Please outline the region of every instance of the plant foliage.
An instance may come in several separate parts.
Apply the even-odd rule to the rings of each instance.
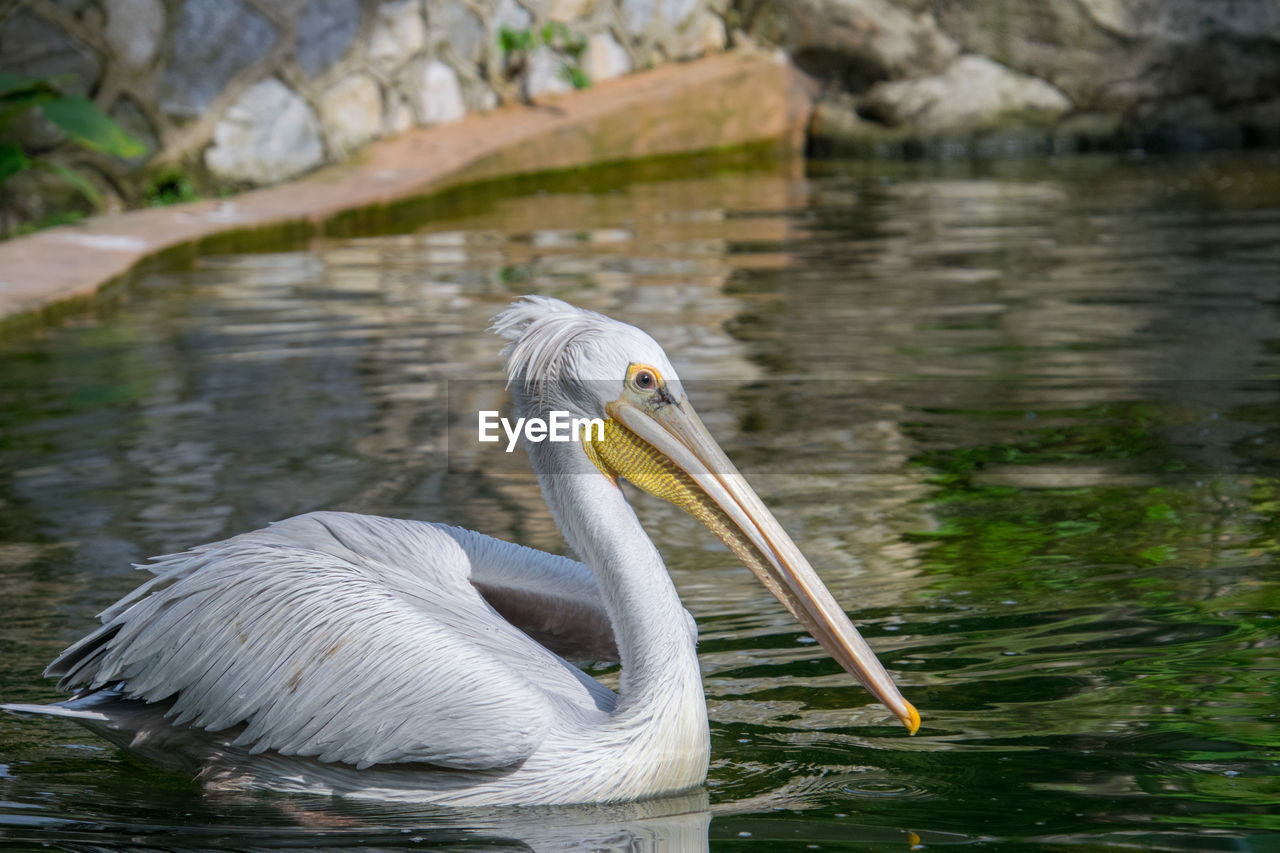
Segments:
[[[557,21],[548,23],[539,29],[514,29],[504,26],[499,31],[498,46],[506,61],[509,69],[524,70],[527,55],[542,46],[546,46],[565,58],[560,70],[561,75],[576,89],[588,88],[591,84],[589,76],[580,66],[581,58],[587,47],[587,40],[582,34],[573,32],[562,22]]]
[[[18,133],[18,120],[34,109],[64,133],[69,141],[80,148],[127,159],[146,154],[147,148],[143,143],[127,133],[119,124],[83,95],[68,94],[62,89],[62,80],[0,72],[0,185],[15,175],[37,167],[52,174],[74,189],[96,207],[103,206],[103,199],[92,183],[83,175],[24,147]]]

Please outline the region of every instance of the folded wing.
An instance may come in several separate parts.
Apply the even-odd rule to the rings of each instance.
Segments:
[[[236,745],[364,767],[386,763],[421,762],[462,769],[489,769],[517,764],[535,751],[558,711],[556,694],[549,696],[537,663],[549,654],[495,614],[469,581],[469,557],[444,527],[328,513],[299,517],[264,530],[158,560],[151,568],[157,578],[103,614],[104,626],[64,652],[48,669],[66,690],[116,686],[126,697],[168,703],[173,722],[215,731],[244,727],[233,735]],[[589,693],[571,677],[556,689]]]

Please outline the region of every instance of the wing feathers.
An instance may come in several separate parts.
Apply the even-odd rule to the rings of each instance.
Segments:
[[[175,723],[217,731],[244,724],[234,743],[250,748],[366,766],[379,763],[422,762],[467,769],[484,769],[515,764],[530,755],[550,727],[553,711],[548,699],[515,668],[493,654],[495,638],[476,634],[510,631],[512,642],[531,642],[496,616],[470,584],[467,556],[453,537],[434,526],[362,517],[327,514],[294,519],[271,528],[159,560],[147,594],[136,593],[104,612],[105,626],[67,650],[48,670],[68,689],[120,683],[123,695],[151,702],[173,699],[167,712]],[[410,571],[377,558],[410,554],[417,563]]]

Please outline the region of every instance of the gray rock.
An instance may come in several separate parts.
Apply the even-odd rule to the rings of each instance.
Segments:
[[[539,47],[530,55],[524,79],[524,94],[527,99],[532,99],[541,95],[556,94],[572,91],[573,87],[566,77],[564,70],[566,62],[565,58],[544,45]]]
[[[500,101],[498,94],[481,80],[469,79],[460,79],[463,101],[467,112],[486,112],[497,107]]]
[[[684,27],[669,40],[667,52],[678,59],[686,60],[699,57],[722,50],[727,42],[727,37],[723,20],[717,15],[704,11],[686,23]]]
[[[479,65],[484,61],[488,38],[484,24],[471,8],[460,0],[450,0],[428,8],[428,27],[437,50],[448,49],[458,60]]]
[[[533,23],[533,15],[515,0],[499,0],[494,9],[491,19],[492,30],[495,35],[505,28],[517,31],[529,29]]]
[[[426,32],[418,0],[389,0],[379,5],[375,15],[374,28],[368,45],[368,56],[371,63],[385,72],[402,67],[424,47]]]
[[[588,40],[587,47],[582,57],[582,69],[593,82],[606,80],[629,73],[632,69],[632,62],[627,52],[609,32],[593,34]]]
[[[17,73],[45,77],[56,77],[66,75],[71,78],[65,88],[69,91],[84,93],[92,89],[98,81],[101,69],[100,59],[92,49],[30,12],[22,10],[13,14],[0,30],[0,69]]]
[[[811,139],[828,140],[879,138],[887,131],[884,125],[864,119],[858,112],[856,99],[850,94],[837,91],[817,102],[810,117],[808,132]]]
[[[1249,38],[1270,34],[1274,38],[1280,35],[1280,5],[1268,0],[1235,0],[1231,2],[1204,2],[1200,0],[1077,0],[1095,25],[1132,39],[1156,38],[1169,41],[1190,43],[1212,37]]]
[[[241,0],[185,0],[181,8],[167,68],[162,78],[159,89],[161,109],[172,115],[188,117],[200,116],[236,73],[264,57],[277,38],[275,27]]]
[[[967,9],[952,3],[940,9],[939,22],[966,50],[991,57],[1009,67],[1050,81],[1082,107],[1110,111],[1113,106],[1134,105],[1152,94],[1150,82],[1144,78],[1143,65],[1152,59],[1125,35],[1112,29],[1116,25],[1127,26],[1115,8],[1096,19],[1083,4],[1038,4],[1035,11],[1011,4],[1000,16],[990,4],[977,4]]]
[[[647,29],[654,16],[656,9],[656,0],[622,0],[621,6],[622,16],[629,32],[634,35],[640,35]]]
[[[663,15],[668,26],[673,27],[678,27],[689,19],[699,7],[699,0],[663,0],[662,4],[663,10]]]
[[[956,60],[944,73],[919,79],[880,83],[872,87],[860,101],[861,113],[892,127],[904,127],[927,133],[978,128],[1012,120],[1020,120],[1048,124],[1069,110],[1072,104],[1059,90],[1042,80],[1014,72],[985,57],[966,55]]]
[[[205,151],[205,164],[215,176],[223,179],[261,184],[287,179],[319,165],[324,157],[320,127],[315,115],[301,97],[275,78],[267,78],[251,86],[230,106],[214,127],[214,145]]]
[[[932,16],[926,12],[914,12],[888,0],[763,0],[750,23],[750,34],[757,39],[785,48],[802,68],[820,77],[840,79],[850,90],[857,91],[874,82],[905,78],[941,72],[959,53],[956,43],[938,28]]]
[[[104,37],[111,50],[120,62],[131,69],[140,69],[149,64],[156,55],[165,26],[165,9],[161,0],[114,0],[106,5],[107,16],[104,31]]]
[[[1138,23],[1135,19],[1133,4],[1111,0],[1079,0],[1080,6],[1099,28],[1128,36],[1137,35],[1132,31]]]
[[[457,75],[451,67],[437,60],[432,60],[426,64],[422,70],[419,86],[415,90],[418,112],[424,124],[430,125],[451,122],[462,118],[466,111]]]
[[[332,67],[347,51],[355,39],[360,23],[360,0],[310,0],[297,21],[296,32],[296,58],[299,68],[309,77],[315,77]]]
[[[545,13],[548,18],[568,24],[580,21],[588,17],[594,12],[596,5],[596,0],[548,0],[545,4]]]
[[[1280,5],[1273,0],[1081,0],[1045,3],[950,2],[939,5],[939,23],[969,51],[988,55],[1016,70],[1047,79],[1082,107],[1136,118],[1150,105],[1203,95],[1216,111],[1233,110],[1243,103],[1273,98],[1280,75]]]
[[[382,99],[379,85],[369,74],[357,73],[341,80],[325,92],[320,99],[320,116],[332,156],[344,156],[377,136],[382,128]]]
[[[384,124],[385,132],[389,134],[400,133],[409,129],[414,125],[413,111],[406,100],[400,96],[392,97],[384,112]]]

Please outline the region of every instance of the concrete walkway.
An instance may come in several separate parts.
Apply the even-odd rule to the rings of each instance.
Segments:
[[[667,65],[533,105],[506,107],[451,124],[412,131],[368,146],[350,162],[321,170],[299,180],[227,198],[97,217],[0,243],[0,323],[10,328],[39,320],[52,305],[93,296],[101,287],[129,274],[138,264],[168,250],[189,245],[198,251],[204,239],[229,234],[219,250],[236,249],[236,232],[247,236],[265,229],[301,228],[304,235],[320,235],[339,214],[432,193],[489,178],[645,157],[692,152],[774,140],[785,148],[800,148],[810,105],[801,77],[782,58],[758,53],[730,53],[688,63]]]

